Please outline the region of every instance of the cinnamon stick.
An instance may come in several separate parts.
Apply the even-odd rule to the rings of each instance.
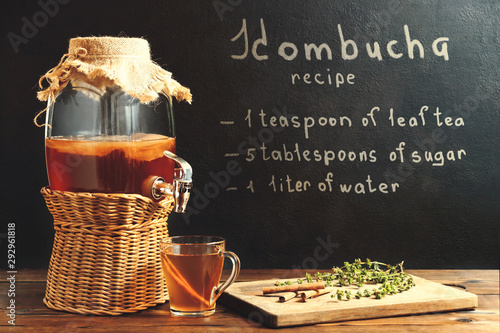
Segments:
[[[287,292],[283,295],[279,297],[279,302],[282,303],[290,300],[296,297],[296,292]]]
[[[308,290],[315,290],[324,289],[326,285],[322,282],[316,282],[314,283],[297,284],[291,285],[279,286],[267,287],[263,287],[262,292],[263,290],[263,294],[269,294],[281,292],[294,292]]]
[[[296,292],[278,292],[276,293],[265,294],[262,296],[273,297],[278,297],[278,301],[282,303],[294,298],[298,295],[297,294]]]
[[[193,289],[186,279],[182,276],[178,270],[171,262],[166,254],[161,256],[164,261],[163,267],[165,267],[169,275],[174,278],[175,281],[189,294],[197,300],[204,304],[205,306],[210,307],[211,303],[205,299]]]
[[[308,299],[313,298],[332,292],[334,289],[334,287],[326,287],[326,288],[319,290],[309,290],[301,292],[297,295],[303,300],[301,301],[305,301]]]

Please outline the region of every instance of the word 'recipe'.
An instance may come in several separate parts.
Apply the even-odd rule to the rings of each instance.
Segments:
[[[328,60],[332,60],[333,56],[332,48],[326,42],[319,45],[312,43],[304,43],[302,48],[291,42],[282,42],[278,49],[278,55],[288,61],[293,61],[302,53],[306,60],[312,60],[314,55],[317,60],[322,60],[325,56]],[[424,46],[420,40],[411,38],[409,26],[405,24],[403,27],[405,39],[403,42],[396,40],[389,40],[385,46],[385,51],[390,58],[398,59],[404,56],[403,52],[397,50],[406,49],[406,53],[409,59],[415,59],[415,52],[422,60],[425,55]],[[344,36],[342,27],[339,23],[337,27],[340,44],[336,46],[341,48],[341,55],[343,60],[353,60],[357,58],[361,49],[355,41]],[[261,38],[255,40],[252,44],[251,52],[253,57],[259,61],[267,60],[269,56],[258,51],[259,46],[267,47],[268,44],[266,31],[263,19],[260,18]],[[445,61],[449,61],[448,48],[449,37],[439,37],[433,41],[431,45],[432,53],[438,57],[442,57]],[[243,19],[241,29],[236,36],[231,39],[233,43],[243,36],[244,40],[244,52],[240,55],[230,55],[234,59],[241,60],[247,58],[249,51],[249,43],[246,19]],[[372,43],[366,43],[365,46],[367,55],[372,59],[383,60],[383,53],[381,49],[381,43],[375,41]],[[402,47],[397,44],[403,44],[407,47]]]

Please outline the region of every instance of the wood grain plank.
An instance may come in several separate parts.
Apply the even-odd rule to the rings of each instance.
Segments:
[[[7,325],[6,320],[0,321],[0,332],[173,332],[257,332],[273,330],[262,325],[262,318],[256,313],[244,315],[218,302],[216,314],[207,318],[188,319],[172,317],[166,304],[161,305],[132,314],[114,317],[100,316],[84,316],[48,309],[42,302],[45,291],[45,278],[46,270],[21,270],[15,277],[22,276],[16,282],[16,326]],[[498,270],[412,270],[408,272],[427,279],[431,277],[439,282],[463,283],[470,291],[478,284],[478,308],[473,311],[461,311],[361,320],[356,320],[280,329],[280,332],[318,332],[360,332],[500,332],[499,319]],[[268,279],[278,276],[292,277],[303,276],[306,271],[286,270],[243,270],[238,281],[250,281]],[[2,271],[0,283],[0,318],[7,318],[5,311],[8,299],[5,295],[7,290],[6,273]]]

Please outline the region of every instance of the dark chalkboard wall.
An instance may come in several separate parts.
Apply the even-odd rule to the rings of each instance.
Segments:
[[[403,260],[412,268],[497,268],[500,214],[499,155],[499,3],[493,0],[403,1],[265,1],[236,0],[196,1],[8,1],[1,10],[1,169],[2,179],[0,209],[4,246],[7,223],[16,224],[16,267],[47,267],[53,238],[52,220],[38,191],[46,182],[42,129],[33,126],[32,117],[45,106],[35,99],[37,79],[56,64],[67,49],[69,38],[77,36],[122,35],[148,38],[154,59],[193,91],[193,104],[174,104],[179,154],[194,166],[195,186],[187,214],[169,217],[170,234],[211,234],[225,236],[229,248],[241,256],[243,268],[327,268],[361,256],[393,263]]]

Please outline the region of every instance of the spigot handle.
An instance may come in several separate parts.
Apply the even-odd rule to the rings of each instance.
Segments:
[[[179,169],[175,169],[173,181],[173,184],[166,183],[162,177],[156,177],[153,181],[151,192],[153,198],[158,199],[167,194],[173,195],[174,199],[174,211],[180,213],[184,213],[186,210],[192,186],[192,169],[189,163],[176,155],[169,151],[164,151],[164,156],[173,160],[181,167]]]
[[[185,181],[192,181],[192,169],[189,163],[175,154],[169,151],[165,150],[163,153],[166,157],[171,159],[175,161],[180,166],[181,176],[175,178],[177,179]]]

